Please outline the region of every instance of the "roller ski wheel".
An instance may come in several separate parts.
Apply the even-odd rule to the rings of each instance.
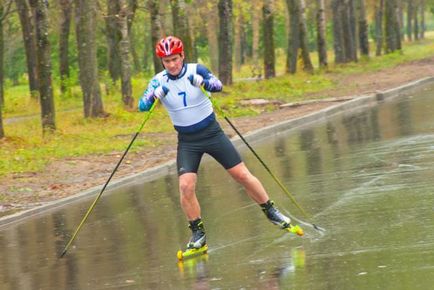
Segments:
[[[200,248],[197,249],[195,248],[186,249],[185,251],[179,250],[177,253],[177,255],[178,261],[182,261],[199,256],[207,253],[208,249],[208,247],[206,244]]]
[[[284,229],[288,231],[291,233],[293,233],[299,236],[303,236],[304,235],[304,231],[303,230],[300,226],[296,225],[295,226],[290,224],[289,225],[289,226]]]

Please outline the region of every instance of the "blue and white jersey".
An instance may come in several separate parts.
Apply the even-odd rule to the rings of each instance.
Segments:
[[[207,68],[199,64],[184,64],[180,74],[176,76],[169,75],[165,70],[159,73],[153,77],[139,102],[139,111],[148,111],[154,102],[154,90],[160,86],[165,86],[168,90],[166,96],[160,100],[167,110],[174,126],[177,131],[182,132],[194,132],[203,128],[213,120],[215,119],[211,102],[207,96],[203,93],[201,89],[192,85],[188,78],[191,75],[198,74],[202,76],[204,80],[203,85],[206,90],[212,92],[217,92],[222,90],[222,84]]]

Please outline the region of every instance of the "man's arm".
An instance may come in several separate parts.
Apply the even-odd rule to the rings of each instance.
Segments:
[[[139,111],[143,112],[144,111],[149,111],[155,101],[154,94],[155,91],[160,85],[159,81],[154,77],[149,83],[147,88],[144,92],[141,98],[139,99],[138,106]]]
[[[216,77],[204,66],[198,63],[196,73],[202,77],[203,79],[202,85],[204,86],[205,90],[209,91],[210,92],[218,92],[222,91],[223,87],[223,86],[220,80]]]

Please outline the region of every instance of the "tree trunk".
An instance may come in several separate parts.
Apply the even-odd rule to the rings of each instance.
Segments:
[[[239,2],[236,8],[238,12],[235,17],[234,38],[234,55],[235,71],[238,72],[240,71],[242,62],[242,40],[241,36],[243,28],[243,16],[241,10],[241,6]]]
[[[319,63],[320,67],[327,67],[328,65],[327,53],[326,36],[326,28],[325,9],[325,5],[324,0],[317,0],[317,12],[316,16],[317,24],[316,22],[317,28],[317,44]]]
[[[5,46],[4,39],[4,22],[8,14],[10,13],[13,0],[10,0],[7,4],[2,2],[0,2],[0,113],[5,104],[4,91],[4,50]],[[1,123],[0,125],[1,125],[0,131],[4,131],[3,130],[3,127]],[[0,124],[2,120],[0,115]]]
[[[0,133],[1,137],[0,138],[4,135],[2,135],[3,128],[1,122],[2,122],[1,117],[1,113],[2,107],[5,103],[4,94],[4,32],[3,23],[5,15],[5,8],[3,2],[0,2]]]
[[[383,40],[383,23],[384,5],[384,1],[386,0],[379,0],[379,4],[376,4],[375,13],[375,20],[376,50],[376,56],[380,56],[382,54]]]
[[[290,26],[288,38],[287,56],[286,61],[286,72],[292,74],[296,73],[297,69],[297,62],[298,50],[300,46],[300,35],[299,24],[300,20],[299,19],[300,15],[299,11],[299,7],[297,4],[297,0],[286,0],[288,13],[290,20],[289,26]]]
[[[161,27],[159,9],[159,1],[157,0],[148,0],[147,5],[148,3],[148,8],[150,12],[151,39],[152,47],[152,51],[154,67],[154,71],[155,73],[159,73],[163,68],[161,61],[157,55],[155,53],[154,47],[160,39],[162,34],[161,33]],[[145,51],[145,55],[146,54],[150,53],[147,51]]]
[[[416,3],[413,3],[413,25],[413,30],[414,40],[418,40],[419,38],[419,20],[418,13],[419,7],[418,2],[414,2]]]
[[[406,32],[408,41],[412,41],[413,39],[412,35],[413,27],[412,28],[413,22],[413,0],[407,0],[407,23]]]
[[[405,32],[403,28],[405,27],[404,22],[404,3],[402,3],[406,0],[398,0],[397,5],[397,18],[399,29],[400,42],[405,40]]]
[[[397,11],[396,0],[386,0],[385,5],[385,29],[386,49],[386,53],[389,53],[399,49],[398,39],[400,39],[400,35],[398,23],[397,18]]]
[[[50,45],[48,37],[49,26],[48,19],[48,3],[44,0],[31,0],[32,5],[35,9],[35,21],[36,31],[37,49],[39,90],[43,133],[47,133],[56,129],[55,120],[55,111],[52,86],[51,71],[51,58]]]
[[[208,52],[210,59],[211,67],[211,71],[217,72],[219,67],[218,54],[219,50],[218,41],[218,36],[216,32],[216,27],[218,27],[218,19],[215,15],[216,6],[214,2],[203,0],[198,0],[198,5],[203,8],[199,12],[201,13],[200,16],[202,19],[206,19],[205,25],[206,31],[206,35],[208,42]]]
[[[37,76],[38,76],[37,67],[36,43],[35,39],[34,26],[32,22],[33,17],[31,13],[30,9],[26,0],[15,0],[15,1],[19,16],[22,30],[25,51],[26,55],[28,76],[29,80],[29,88],[31,96],[35,98],[37,97],[38,88],[39,88]]]
[[[264,61],[264,77],[267,79],[275,77],[275,52],[274,47],[273,26],[274,22],[273,11],[274,6],[273,0],[265,0],[263,7],[263,35],[264,57],[263,55]]]
[[[127,19],[129,35],[131,35],[132,24],[134,23],[135,14],[138,7],[138,0],[127,0],[127,4],[129,8],[129,13],[127,17]]]
[[[4,130],[3,126],[2,113],[4,102],[4,93],[3,89],[4,77],[4,49],[3,24],[5,12],[5,8],[3,2],[0,2],[0,139],[4,137]]]
[[[192,39],[190,34],[189,27],[188,18],[186,14],[186,4],[184,0],[170,0],[172,10],[172,14],[173,26],[174,35],[178,37],[182,40],[184,46],[185,60],[187,62],[195,62],[194,53],[192,42]]]
[[[75,0],[75,4],[76,18],[75,17],[78,54],[78,60],[80,72],[79,77],[83,95],[84,111],[84,116],[87,118],[103,117],[107,116],[103,108],[103,104],[101,96],[101,92],[98,80],[98,75],[96,51],[96,1],[80,0]]]
[[[131,110],[134,106],[134,99],[132,96],[131,73],[130,56],[130,45],[129,36],[128,21],[129,9],[128,4],[126,0],[119,0],[120,10],[118,16],[118,26],[121,37],[121,41],[119,43],[118,51],[119,51],[121,66],[121,80],[122,96],[122,100],[125,106]]]
[[[400,18],[402,14],[401,1],[403,0],[394,0],[396,1],[395,8],[395,34],[396,40],[397,50],[401,50],[402,48],[402,43],[401,43],[403,38],[402,29],[401,30],[403,21],[402,22]]]
[[[69,69],[69,56],[68,58],[69,50],[69,37],[71,21],[71,16],[72,0],[59,0],[60,7],[61,11],[60,30],[59,41],[59,70],[61,82],[60,87],[62,93],[66,93],[67,89],[66,83],[69,78],[70,74]]]
[[[357,44],[358,40],[357,35],[357,30],[356,26],[357,26],[356,14],[355,1],[357,0],[347,0],[349,20],[350,26],[350,36],[351,40],[349,45],[350,49],[350,54],[349,52],[350,57],[350,61],[354,61],[357,62],[358,60],[357,49],[358,45]]]
[[[259,5],[256,5],[252,4],[251,9],[252,20],[251,18],[252,26],[252,61],[253,65],[252,70],[252,76],[255,77],[261,77],[262,75],[262,70],[259,64],[259,54],[260,32],[260,25],[262,13],[261,13]]]
[[[140,60],[136,50],[135,47],[135,39],[134,35],[132,31],[132,26],[134,22],[135,14],[138,7],[138,5],[137,0],[128,0],[129,12],[127,19],[128,25],[128,32],[130,44],[130,47],[131,55],[134,67],[134,72],[140,72],[141,70]]]
[[[312,73],[313,71],[313,66],[310,58],[310,54],[308,46],[307,29],[307,23],[305,13],[305,1],[303,0],[297,0],[300,8],[299,26],[300,32],[300,54],[303,64],[303,70],[307,72]]]
[[[365,0],[359,0],[358,6],[359,12],[359,46],[361,55],[368,56],[369,56],[369,42],[368,23],[366,17],[366,5]]]
[[[334,49],[335,57],[335,63],[339,64],[340,63],[344,63],[346,59],[345,55],[344,42],[344,38],[343,25],[341,17],[341,9],[342,4],[341,1],[343,0],[334,0],[332,1],[333,23]]]
[[[244,65],[246,63],[246,59],[247,59],[250,53],[250,47],[251,47],[248,43],[247,29],[247,25],[245,17],[243,15],[241,26],[240,36],[241,40],[241,45],[240,49],[241,55],[240,54],[241,59],[240,60],[242,65]]]
[[[0,102],[0,139],[4,137],[5,135],[3,125],[2,115],[3,107],[4,102]]]
[[[421,22],[420,29],[420,38],[423,39],[425,38],[426,25],[425,21],[425,17],[426,1],[424,0],[420,0],[420,15],[421,19],[420,24]]]
[[[228,85],[232,84],[232,0],[219,0],[218,5],[219,17],[220,21],[219,40],[219,77],[223,84]]]
[[[343,0],[343,2],[340,9],[342,21],[344,37],[344,48],[345,62],[357,61],[357,53],[355,41],[356,40],[355,35],[355,24],[354,9],[353,0]]]
[[[161,37],[169,36],[170,35],[174,35],[173,28],[173,17],[168,16],[172,13],[171,10],[171,0],[159,0],[158,2],[159,14],[160,17],[159,21],[161,33]]]
[[[121,76],[121,64],[119,48],[119,43],[122,37],[118,28],[118,14],[120,10],[120,5],[118,1],[107,0],[107,17],[105,17],[107,46],[107,62],[109,74],[111,79],[114,83],[118,81]]]
[[[0,139],[1,139],[5,136],[4,132],[3,123],[2,117],[3,103],[0,103]]]

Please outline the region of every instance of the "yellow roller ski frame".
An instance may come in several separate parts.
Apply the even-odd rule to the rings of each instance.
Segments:
[[[178,261],[182,261],[187,259],[199,256],[207,253],[208,249],[208,247],[209,246],[205,245],[204,246],[198,249],[188,249],[184,251],[180,250],[177,253],[177,255]]]
[[[291,233],[297,234],[298,236],[302,236],[304,235],[304,231],[303,230],[300,226],[296,225],[295,226],[291,225],[285,229],[287,230]]]

